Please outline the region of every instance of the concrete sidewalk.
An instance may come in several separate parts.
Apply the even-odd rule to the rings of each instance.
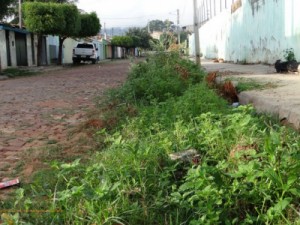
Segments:
[[[208,72],[213,71],[221,71],[227,77],[243,77],[249,79],[253,79],[258,82],[275,84],[276,87],[263,90],[256,90],[241,92],[239,95],[240,104],[252,104],[257,110],[259,112],[269,113],[279,117],[280,120],[291,125],[297,129],[300,128],[300,74],[278,74],[273,66],[261,65],[262,64],[250,65],[245,65],[226,63],[215,63],[211,61],[206,60],[202,61],[202,65]]]

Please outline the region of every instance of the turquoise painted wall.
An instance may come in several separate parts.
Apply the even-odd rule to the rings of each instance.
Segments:
[[[283,59],[284,51],[289,48],[293,48],[297,59],[300,61],[300,0],[242,0],[242,6],[232,13],[228,10],[221,13],[214,17],[199,29],[201,51],[206,58],[222,58],[226,60],[235,62],[240,61],[245,61],[249,63],[267,63],[272,64],[278,59]],[[190,36],[190,42],[193,42],[193,36]]]

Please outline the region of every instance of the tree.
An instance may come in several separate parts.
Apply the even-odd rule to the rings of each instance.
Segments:
[[[160,41],[165,48],[165,50],[168,50],[170,46],[174,43],[176,43],[176,38],[172,33],[168,32],[169,33],[165,32],[160,36]]]
[[[28,2],[23,4],[23,8],[26,26],[28,30],[38,35],[38,54],[37,65],[41,66],[42,42],[43,35],[55,35],[62,32],[66,25],[65,19],[62,8],[59,4],[51,3],[32,2]]]
[[[149,26],[151,31],[173,31],[175,29],[174,24],[175,23],[169,20],[162,21],[160,20],[153,20],[149,22]]]
[[[61,65],[62,63],[62,51],[63,43],[68,37],[72,37],[77,36],[81,28],[81,21],[79,13],[77,7],[74,5],[70,5],[62,4],[62,6],[61,7],[64,14],[65,20],[65,29],[64,29],[58,33],[59,37],[59,45],[58,64]]]
[[[111,44],[115,46],[126,47],[124,48],[129,48],[133,47],[133,39],[131,37],[127,36],[114,36],[111,41]]]
[[[36,2],[51,3],[49,2],[54,3],[60,3],[60,4],[64,3],[68,3],[73,4],[79,1],[77,0],[25,0],[25,2]]]
[[[152,40],[152,38],[145,28],[130,28],[125,34],[133,39],[133,43],[134,47],[139,47],[145,49],[149,49],[150,47],[150,40]]]
[[[23,8],[25,19],[25,24],[28,30],[32,32],[37,33],[39,37],[38,44],[38,65],[41,65],[40,58],[41,60],[42,46],[42,35],[58,35],[60,43],[59,44],[59,55],[58,64],[62,64],[62,48],[64,40],[69,37],[82,37],[91,36],[97,34],[100,30],[100,21],[95,13],[87,14],[80,14],[76,6],[72,4],[62,4],[47,2],[48,3],[38,2],[28,2],[23,4]]]
[[[111,41],[111,44],[114,46],[118,46],[126,48],[126,54],[128,53],[128,49],[134,47],[134,40],[129,36],[114,36]]]
[[[10,16],[13,14],[14,10],[14,6],[15,6],[17,1],[15,0],[1,0],[0,13],[0,21],[2,21],[5,17]]]
[[[174,22],[171,21],[167,19],[167,20],[164,21],[165,29],[165,31],[173,32],[174,31],[176,27],[175,28]]]
[[[5,10],[6,2],[10,2],[8,5],[7,13],[5,13],[4,17],[14,17],[13,22],[14,23],[18,23],[19,11],[18,9],[19,5],[19,0],[0,0],[1,2],[1,4],[0,11]],[[39,2],[50,3],[48,2],[57,3],[66,3],[73,4],[78,2],[78,0],[21,0],[22,3],[29,2]],[[1,15],[0,17],[0,22],[1,20]],[[3,8],[2,6],[3,3]]]
[[[101,26],[100,21],[95,12],[93,12],[89,14],[88,13],[80,14],[81,26],[81,28],[79,32],[76,36],[79,37],[86,37],[95,35],[100,32]]]
[[[149,22],[149,26],[151,31],[163,31],[165,27],[165,25],[163,21],[159,20],[153,20]]]

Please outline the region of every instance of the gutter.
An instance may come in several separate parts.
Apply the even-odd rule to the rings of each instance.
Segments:
[[[5,30],[12,31],[25,34],[29,34],[30,32],[26,30],[12,27],[3,25],[0,25],[0,30]]]

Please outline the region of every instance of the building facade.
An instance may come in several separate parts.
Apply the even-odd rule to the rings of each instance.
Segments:
[[[17,27],[12,26],[3,24],[0,24],[0,61],[1,69],[5,69],[8,67],[27,66],[31,66],[36,65],[37,51],[37,37],[33,34],[24,29],[20,29]]]
[[[227,61],[249,63],[265,63],[272,64],[278,59],[284,59],[284,51],[292,48],[295,53],[296,59],[300,60],[300,14],[298,10],[300,7],[300,1],[296,0],[235,0],[230,6],[215,15],[214,10],[210,10],[212,17],[207,16],[203,18],[207,21],[199,28],[201,54],[207,58],[222,58]],[[190,39],[190,43],[194,43],[193,36]],[[190,51],[193,55],[193,50],[191,47]]]

